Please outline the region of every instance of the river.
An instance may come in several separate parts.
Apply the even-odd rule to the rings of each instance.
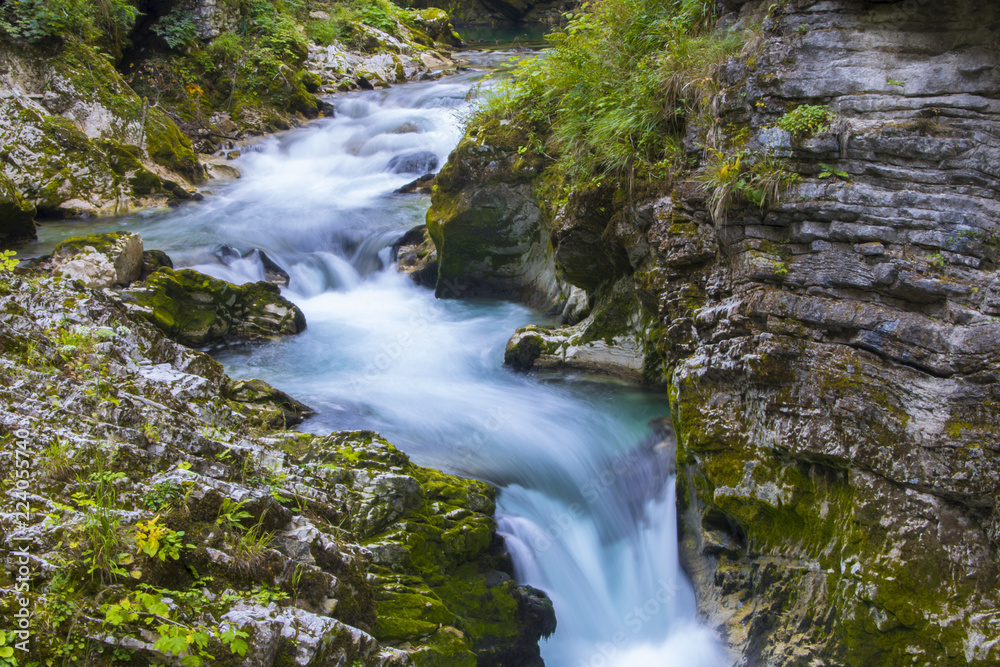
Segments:
[[[300,336],[212,352],[235,378],[261,377],[312,406],[318,414],[300,427],[311,432],[361,428],[377,430],[421,464],[486,480],[499,486],[498,523],[513,557],[518,579],[546,591],[554,601],[559,629],[541,648],[548,666],[717,667],[727,662],[712,632],[697,621],[693,591],[679,567],[671,454],[661,441],[670,435],[649,426],[650,420],[668,416],[665,396],[610,381],[578,376],[513,373],[502,367],[504,343],[517,327],[546,318],[522,306],[503,302],[439,300],[394,270],[390,247],[407,229],[422,223],[430,197],[393,192],[419,174],[389,173],[392,158],[419,153],[443,163],[460,138],[469,94],[483,74],[474,70],[441,80],[337,97],[338,115],[268,139],[234,162],[244,176],[233,183],[213,185],[204,202],[118,219],[45,225],[31,254],[38,254],[68,235],[122,229],[140,232],[147,248],[167,250],[178,266],[190,267],[237,283],[263,277],[259,256],[223,261],[215,251],[224,243],[245,252],[261,248],[292,276],[285,295],[303,309],[309,326]],[[483,69],[507,55],[471,55]]]

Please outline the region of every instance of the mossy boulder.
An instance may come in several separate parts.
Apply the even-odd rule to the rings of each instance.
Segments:
[[[36,213],[35,206],[24,200],[11,179],[4,174],[0,174],[0,244],[15,241],[34,238],[35,234],[34,220]]]
[[[541,592],[514,582],[509,561],[494,533],[495,489],[481,481],[469,480],[413,465],[407,457],[372,432],[355,432],[313,441],[300,463],[321,465],[335,471],[330,478],[346,491],[341,495],[353,519],[350,530],[359,536],[373,557],[369,578],[373,584],[379,613],[371,632],[384,644],[406,648],[418,667],[488,664],[540,665],[537,641],[555,630],[555,618],[550,600]]]
[[[282,296],[278,287],[265,281],[238,286],[189,269],[175,271],[167,267],[161,267],[144,282],[126,291],[123,298],[137,309],[147,319],[174,340],[190,346],[203,346],[230,340],[250,340],[301,333],[306,327],[305,317],[300,309]]]
[[[297,425],[313,413],[309,407],[285,393],[260,380],[252,379],[235,382],[230,389],[228,397],[238,402],[252,406],[256,411],[256,418],[258,422],[272,427],[281,428]]]
[[[471,129],[438,175],[432,190],[432,203],[426,218],[427,230],[437,249],[439,263],[436,293],[440,298],[495,297],[521,300],[548,311],[561,302],[564,290],[556,278],[552,247],[549,238],[549,222],[534,192],[534,186],[544,164],[544,158],[530,151],[520,151],[518,147],[527,142],[527,129],[515,123],[502,127],[498,121],[490,121],[486,126]]]

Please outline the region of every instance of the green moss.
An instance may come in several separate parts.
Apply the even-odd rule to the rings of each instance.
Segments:
[[[203,170],[194,153],[189,139],[183,135],[171,119],[158,109],[149,109],[145,130],[146,146],[151,159],[158,164],[185,177],[190,182],[200,182],[203,178]]]

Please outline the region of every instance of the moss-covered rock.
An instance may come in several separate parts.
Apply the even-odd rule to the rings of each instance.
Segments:
[[[189,269],[175,271],[164,266],[149,276],[146,281],[126,291],[122,296],[146,318],[174,340],[190,346],[203,346],[227,340],[253,340],[266,337],[297,334],[306,328],[305,317],[299,308],[281,296],[279,287],[270,283],[260,282],[238,286]]]
[[[150,158],[158,164],[174,172],[182,175],[194,184],[204,179],[204,170],[198,161],[192,147],[190,139],[180,132],[176,124],[159,109],[150,109],[144,129],[146,145]]]
[[[335,478],[351,490],[345,499],[354,520],[350,528],[373,553],[372,576],[378,608],[373,634],[386,644],[407,647],[416,665],[539,664],[537,640],[554,632],[555,619],[550,600],[540,591],[515,584],[510,575],[510,563],[494,533],[495,489],[484,483],[460,478],[414,465],[400,452],[372,433],[358,433],[314,442],[303,463],[321,463],[336,470]]]
[[[561,304],[565,298],[563,287],[556,278],[547,220],[534,192],[534,184],[541,172],[545,159],[535,153],[518,151],[522,141],[526,142],[526,129],[515,123],[505,126],[492,120],[488,125],[472,131],[453,152],[435,181],[432,191],[432,203],[427,215],[427,230],[437,249],[438,263],[437,295],[442,298],[487,296],[518,299],[547,310]]]

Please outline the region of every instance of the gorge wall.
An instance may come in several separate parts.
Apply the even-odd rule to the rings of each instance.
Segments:
[[[462,261],[507,268],[516,252],[547,262],[540,271],[586,291],[590,315],[576,327],[519,331],[508,349],[508,362],[522,370],[540,363],[634,373],[637,359],[647,381],[666,385],[678,437],[679,497],[684,526],[683,555],[699,594],[700,608],[745,665],[990,665],[1000,660],[998,603],[1000,376],[1000,226],[1000,9],[993,3],[971,0],[745,2],[728,0],[717,5],[717,32],[747,27],[746,45],[715,74],[717,85],[705,101],[708,118],[687,124],[682,144],[697,167],[659,182],[614,183],[580,189],[556,203],[545,187],[553,164],[537,153],[514,149],[528,133],[516,120],[473,127],[445,170],[428,219],[440,254],[439,286]],[[720,208],[696,175],[715,154],[767,154],[793,172],[780,199]],[[527,208],[521,196],[479,218],[486,244],[470,250],[463,240],[474,237],[466,214],[450,233],[455,200],[472,201],[479,181],[490,181],[506,163],[530,169],[539,240],[529,251],[503,228]],[[829,106],[829,121],[815,133],[790,134],[777,123],[799,105]],[[489,293],[492,277],[478,269],[460,277]],[[593,364],[595,345],[622,351]],[[528,276],[519,287],[533,291],[538,280]]]

